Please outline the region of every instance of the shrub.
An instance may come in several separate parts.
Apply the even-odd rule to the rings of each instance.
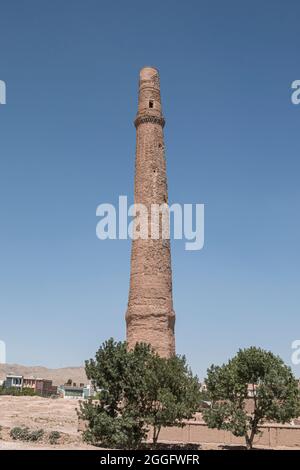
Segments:
[[[10,434],[13,440],[29,441],[34,442],[41,440],[44,434],[44,430],[42,429],[30,431],[28,427],[15,427],[11,429]]]
[[[57,444],[57,443],[61,436],[61,433],[57,431],[52,431],[49,435],[49,441],[51,445]]]
[[[0,395],[22,396],[35,396],[36,394],[34,390],[30,388],[27,388],[19,389],[15,387],[11,387],[5,388],[7,387],[1,387],[0,391]]]
[[[44,430],[42,429],[38,429],[40,430],[35,430],[30,433],[29,440],[32,441],[38,441],[42,439],[44,435]]]
[[[28,441],[29,439],[29,428],[27,427],[15,427],[11,429],[10,434],[13,440],[17,440]]]

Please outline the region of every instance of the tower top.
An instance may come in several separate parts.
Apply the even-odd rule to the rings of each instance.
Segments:
[[[140,71],[139,78],[139,89],[138,110],[135,121],[136,128],[140,124],[146,122],[152,122],[159,124],[163,127],[165,123],[162,112],[160,90],[160,86],[159,73],[157,68],[148,66],[144,66]]]
[[[150,66],[144,66],[140,71],[140,80],[151,80],[153,76],[154,75],[159,76],[159,73],[157,68]]]
[[[159,72],[157,68],[150,66],[145,66],[140,70],[139,79],[139,86],[140,90],[143,88],[151,88],[155,90],[160,91],[160,85]]]

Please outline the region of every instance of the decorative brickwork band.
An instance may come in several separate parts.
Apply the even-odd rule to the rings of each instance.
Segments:
[[[165,119],[163,117],[159,117],[150,115],[148,116],[138,116],[135,120],[134,122],[136,129],[140,124],[145,123],[149,123],[158,124],[164,127],[165,123]]]

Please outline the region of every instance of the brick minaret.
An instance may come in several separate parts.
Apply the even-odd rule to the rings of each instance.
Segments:
[[[132,242],[130,288],[128,306],[126,317],[128,347],[132,348],[136,342],[143,342],[150,343],[160,356],[167,357],[175,354],[175,341],[174,332],[175,314],[173,310],[170,240],[163,240],[160,233],[159,239],[137,239]],[[163,130],[165,122],[162,114],[160,92],[159,74],[155,68],[145,67],[140,72],[138,110],[135,121],[136,133],[135,191],[135,203],[143,203],[148,209],[152,203],[161,204],[168,202],[166,169]]]

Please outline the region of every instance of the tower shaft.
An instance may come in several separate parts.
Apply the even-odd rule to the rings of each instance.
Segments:
[[[157,70],[151,67],[145,67],[140,72],[138,110],[135,121],[136,131],[136,150],[134,204],[142,204],[148,208],[149,222],[148,239],[133,239],[132,244],[130,286],[128,306],[126,315],[127,333],[127,342],[130,349],[137,342],[150,343],[157,353],[163,357],[169,357],[175,353],[175,339],[174,334],[175,314],[173,310],[170,239],[163,239],[160,229],[158,239],[151,239],[151,208],[154,203],[160,205],[168,202],[168,194],[163,131],[164,123],[161,106],[159,75]]]

